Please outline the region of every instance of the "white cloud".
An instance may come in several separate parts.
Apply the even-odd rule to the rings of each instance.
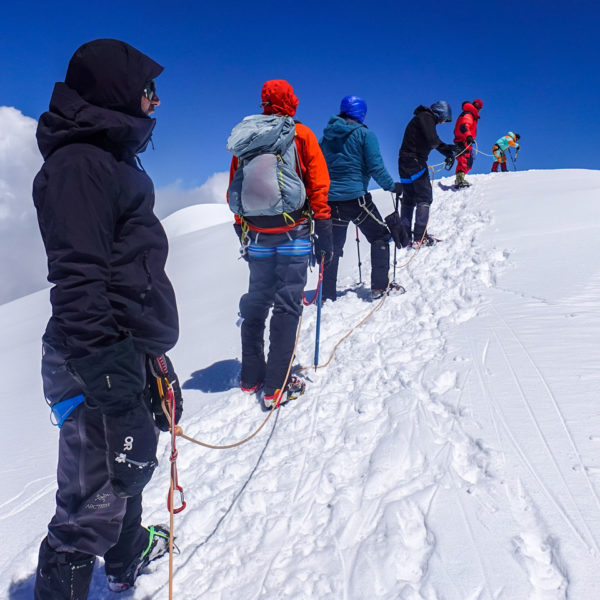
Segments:
[[[177,181],[167,186],[156,189],[156,201],[155,212],[161,219],[185,207],[200,204],[222,204],[226,203],[226,194],[229,178],[228,172],[218,172],[209,177],[204,184],[199,187],[190,189],[183,189],[181,186],[181,181]]]
[[[32,182],[43,161],[38,149],[35,135],[37,124],[36,120],[26,116],[13,107],[0,106],[0,282],[0,304],[4,303],[48,286],[46,257],[38,227],[36,214],[32,199]],[[156,190],[156,212],[160,219],[187,206],[210,203],[221,204],[226,202],[225,196],[228,183],[228,173],[220,172],[212,175],[203,185],[193,189],[183,189],[180,181]]]
[[[5,227],[16,220],[26,220],[35,217],[31,196],[32,180],[42,163],[42,159],[38,149],[35,137],[37,122],[33,119],[24,115],[17,109],[0,105],[0,227]]]
[[[32,182],[42,163],[42,158],[37,147],[35,136],[37,121],[24,115],[18,110],[12,107],[0,106],[0,280],[3,284],[0,288],[0,304],[31,292],[36,291],[46,286],[46,258],[38,228],[36,215],[32,199]]]

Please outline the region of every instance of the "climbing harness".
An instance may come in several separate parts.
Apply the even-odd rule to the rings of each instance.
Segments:
[[[424,168],[412,175],[407,178],[400,178],[400,182],[403,184],[410,184],[412,183],[421,177],[425,172],[427,168]],[[440,163],[443,164],[445,163]]]
[[[374,220],[379,224],[387,228],[387,226],[385,222],[377,218],[377,217],[367,206],[367,200],[366,194],[358,198],[358,203],[361,208]]]

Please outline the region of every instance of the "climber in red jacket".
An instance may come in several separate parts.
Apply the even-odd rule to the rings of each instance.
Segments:
[[[483,105],[482,99],[476,99],[472,102],[463,101],[462,108],[462,112],[457,120],[454,131],[454,141],[457,146],[457,161],[455,187],[466,187],[470,185],[465,179],[465,174],[471,170],[473,162],[473,146],[477,133],[477,123],[480,117],[479,112]]]

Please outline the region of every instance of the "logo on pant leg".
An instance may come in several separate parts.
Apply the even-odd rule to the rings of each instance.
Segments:
[[[99,510],[108,508],[111,506],[111,502],[107,502],[105,501],[113,495],[109,493],[97,493],[93,501],[85,505],[85,509],[90,510]]]
[[[127,457],[125,452],[133,450],[133,442],[134,440],[132,436],[127,436],[124,440],[123,448],[123,452],[116,454],[115,462],[119,463],[123,463],[127,462]]]

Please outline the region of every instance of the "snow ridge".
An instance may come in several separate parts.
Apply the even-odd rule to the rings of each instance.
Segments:
[[[307,393],[299,400],[283,408],[263,464],[255,471],[256,459],[265,449],[264,438],[225,455],[181,447],[180,470],[195,498],[202,499],[202,508],[185,513],[178,524],[183,561],[174,579],[179,598],[444,598],[445,577],[438,577],[437,538],[429,516],[451,491],[461,514],[462,497],[475,487],[496,484],[500,467],[493,451],[469,435],[461,423],[466,417],[459,401],[449,399],[459,388],[460,371],[446,370],[432,380],[428,372],[431,362],[446,356],[449,331],[476,315],[482,302],[481,287],[490,286],[507,256],[481,248],[476,238],[490,220],[489,210],[473,210],[474,199],[484,197],[487,180],[476,188],[458,194],[437,192],[430,229],[443,231],[444,242],[433,248],[424,248],[396,277],[408,290],[407,294],[388,298],[381,309],[340,346],[329,368],[311,374]],[[222,443],[245,436],[257,421],[257,402],[233,390],[201,417],[186,425],[186,429]],[[360,288],[323,307],[321,345],[323,361],[340,337],[369,310]],[[480,591],[496,598],[499,585],[473,531],[469,539]],[[302,365],[312,358],[316,311],[307,309],[297,356]],[[539,547],[530,541],[532,560],[542,560],[535,554]],[[513,539],[529,539],[525,533],[515,529]],[[399,252],[398,263],[409,257],[412,250]],[[352,288],[352,278],[346,277],[339,285]],[[187,556],[194,554],[192,574]],[[240,549],[231,542],[244,539]],[[539,588],[532,574],[530,584]]]
[[[594,208],[600,181],[597,172],[558,172],[470,176],[474,186],[457,192],[435,186],[429,231],[444,240],[434,247],[398,251],[396,279],[408,292],[387,298],[381,308],[339,345],[330,364],[321,370],[306,369],[307,393],[279,409],[260,434],[243,446],[220,452],[179,441],[178,469],[189,507],[176,517],[175,598],[179,600],[303,599],[344,600],[557,600],[593,597],[600,571],[600,468],[596,459],[600,420],[590,409],[586,390],[597,382],[598,295],[600,274],[575,246],[580,271],[564,269],[565,291],[533,273],[569,262],[557,253],[551,260],[527,263],[536,247],[555,248],[555,226],[542,209],[563,182],[580,182],[582,202]],[[202,214],[189,230],[181,215],[175,221],[170,266],[186,328],[173,359],[184,384],[186,407],[182,424],[187,435],[218,445],[245,439],[265,419],[258,399],[238,391],[239,333],[233,326],[236,303],[248,277],[244,264],[236,261],[229,223],[194,232],[206,217]],[[348,241],[337,287],[346,290],[337,301],[323,306],[320,355],[323,365],[340,339],[372,309],[367,288],[357,285],[355,250]],[[10,600],[30,598],[39,525],[4,568],[11,575]],[[145,523],[167,522],[165,499],[169,483],[169,446],[166,436],[161,440],[158,471],[145,495]],[[168,562],[154,562],[127,598],[165,598]],[[50,504],[46,471],[29,479],[27,490],[8,494],[4,509],[15,514],[24,497],[43,507]],[[316,311],[314,305],[305,310],[296,361],[309,368],[314,350]],[[507,210],[504,200],[518,193],[543,226]],[[99,563],[90,594],[92,600],[113,600]],[[224,261],[200,277],[197,260],[210,252]],[[383,215],[391,211],[389,194],[377,192],[373,195]],[[557,375],[556,358],[579,375],[577,381]],[[362,244],[363,279],[369,281],[367,245]],[[485,242],[504,217],[505,221],[493,244]],[[556,337],[569,344],[570,352],[549,343]],[[27,320],[27,332],[40,330],[35,318]],[[586,234],[584,244],[599,237]],[[317,282],[313,270],[308,289]]]

